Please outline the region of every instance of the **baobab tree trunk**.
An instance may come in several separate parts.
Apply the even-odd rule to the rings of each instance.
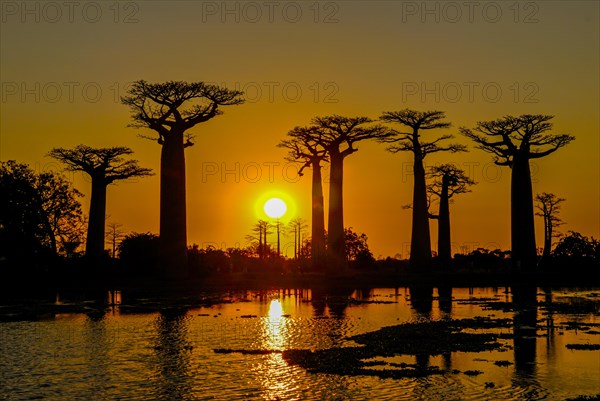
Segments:
[[[346,265],[344,237],[343,208],[343,155],[331,152],[330,155],[331,168],[330,173],[330,187],[329,204],[327,249],[328,269],[333,272],[338,272],[344,269]]]
[[[181,278],[187,276],[187,251],[186,218],[185,156],[184,154],[183,133],[172,132],[165,137],[161,152],[161,168],[160,209],[160,263],[162,271],[170,278]]]
[[[321,170],[320,162],[318,161],[312,163],[312,170],[313,174],[312,179],[312,240],[311,253],[313,268],[322,269],[325,258],[325,239],[324,235],[325,231],[324,222],[324,205]]]
[[[529,163],[528,158],[516,155],[513,160],[511,179],[511,257],[513,266],[517,268],[526,270],[531,269],[535,266],[537,257],[535,237],[532,187]]]
[[[442,267],[449,267],[451,260],[451,246],[450,225],[449,202],[449,179],[445,174],[442,178],[442,186],[440,196],[440,201],[438,217],[438,257]]]
[[[90,202],[90,206],[88,227],[86,243],[86,256],[93,261],[98,261],[102,256],[104,249],[106,199],[107,185],[103,177],[92,177],[92,186]]]
[[[417,154],[415,154],[414,169],[414,182],[412,228],[411,243],[410,265],[421,268],[429,268],[431,265],[431,248],[429,224],[429,217],[427,201],[427,194],[425,174],[422,158]]]

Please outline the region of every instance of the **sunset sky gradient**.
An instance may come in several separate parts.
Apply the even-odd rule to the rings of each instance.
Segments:
[[[262,214],[260,200],[278,196],[289,204],[284,220],[300,216],[310,221],[310,172],[297,178],[296,169],[284,160],[285,150],[275,147],[295,125],[307,125],[312,117],[335,114],[376,118],[383,112],[405,109],[445,111],[453,127],[438,133],[458,133],[458,126],[473,127],[477,121],[522,114],[555,114],[553,133],[571,133],[577,139],[561,151],[532,163],[534,193],[551,192],[566,199],[561,215],[566,224],[560,229],[578,231],[587,236],[600,237],[600,55],[599,3],[594,1],[472,2],[345,1],[323,2],[220,2],[186,1],[80,2],[72,11],[57,1],[54,9],[42,2],[2,2],[0,37],[1,106],[0,111],[0,161],[12,159],[32,165],[37,170],[60,170],[59,163],[45,156],[52,147],[72,147],[82,144],[98,147],[129,146],[142,166],[155,169],[156,176],[108,187],[108,221],[121,223],[126,231],[159,232],[159,144],[138,137],[153,132],[126,127],[131,121],[128,108],[118,101],[130,82],[141,79],[151,82],[178,80],[211,82],[246,91],[246,104],[223,108],[224,114],[192,129],[197,145],[187,149],[188,242],[225,248],[246,245],[245,237]],[[411,154],[390,154],[378,143],[359,143],[359,151],[345,160],[345,225],[368,235],[373,255],[408,257],[411,213],[401,207],[412,200]],[[426,165],[455,162],[478,183],[471,193],[457,196],[451,208],[453,252],[481,247],[508,249],[509,245],[510,169],[493,165],[490,155],[474,148],[467,138],[457,136],[457,142],[469,145],[470,152],[462,154],[436,154],[426,158]],[[70,175],[76,188],[86,195],[81,202],[88,211],[90,184],[81,174]],[[538,247],[543,243],[542,220],[536,221]],[[436,224],[432,222],[432,245],[436,247]],[[281,242],[293,245],[293,236]]]

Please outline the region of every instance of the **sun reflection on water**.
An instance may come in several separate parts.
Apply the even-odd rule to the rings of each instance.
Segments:
[[[269,312],[268,312],[270,320],[277,320],[281,318],[283,314],[283,309],[281,303],[279,299],[272,299],[269,306]]]
[[[269,305],[268,315],[264,321],[264,331],[267,342],[266,347],[267,348],[280,350],[285,348],[285,344],[287,340],[286,319],[282,319],[283,313],[283,308],[280,299],[272,299]]]
[[[291,373],[291,369],[283,359],[281,354],[276,353],[267,355],[257,364],[256,371],[260,372],[261,382],[264,391],[263,396],[267,399],[285,399],[289,398],[291,392],[298,389],[298,384]],[[263,348],[267,349],[284,350],[289,343],[289,332],[288,321],[284,316],[283,306],[281,300],[277,299],[272,299],[269,304],[267,313],[263,321]]]

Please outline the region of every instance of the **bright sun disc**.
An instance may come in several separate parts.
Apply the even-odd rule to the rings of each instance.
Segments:
[[[284,201],[278,198],[270,198],[264,205],[264,211],[269,217],[274,218],[279,218],[285,214],[287,207]]]

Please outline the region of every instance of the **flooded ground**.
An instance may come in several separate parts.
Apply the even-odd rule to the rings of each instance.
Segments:
[[[166,307],[151,299],[131,298],[125,293],[110,293],[102,308],[95,302],[72,301],[58,296],[53,304],[70,307],[70,313],[46,313],[36,318],[19,316],[9,304],[0,308],[0,400],[13,400],[326,400],[564,400],[572,396],[600,394],[600,289],[574,289],[502,288],[429,289],[386,288],[323,292],[305,289],[199,294],[198,299],[211,299],[211,305],[186,300]],[[290,358],[288,350],[297,349],[319,357],[329,355],[321,350],[342,349],[340,356],[350,348],[360,350],[361,334],[377,331],[383,327],[411,323],[428,324],[434,334],[449,321],[485,317],[494,324],[482,328],[466,327],[463,333],[490,333],[496,346],[474,353],[467,346],[453,351],[443,350],[447,342],[440,336],[440,352],[401,347],[390,355],[386,350],[398,339],[384,331],[376,333],[379,348],[361,360],[361,372],[335,369],[336,360],[328,362],[328,373],[322,373],[320,363],[297,363]],[[408,368],[415,372],[415,377],[401,377],[393,372]],[[338,366],[345,367],[347,361],[340,357]]]

